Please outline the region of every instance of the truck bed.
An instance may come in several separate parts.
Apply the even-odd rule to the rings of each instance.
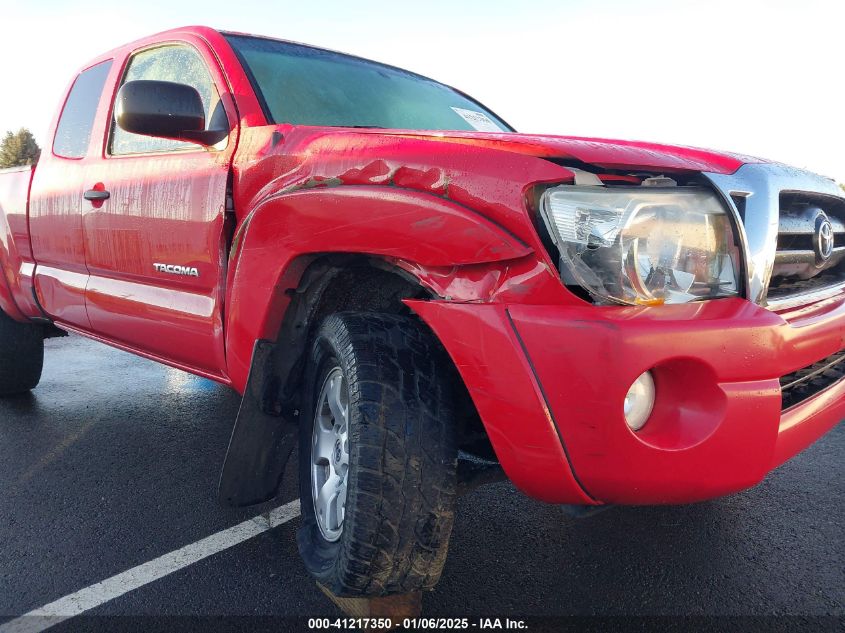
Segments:
[[[17,320],[26,320],[32,301],[25,293],[21,277],[22,273],[27,276],[27,286],[32,273],[32,256],[27,216],[28,193],[35,167],[30,165],[0,170],[0,269],[3,273],[0,279],[0,309],[11,317]]]

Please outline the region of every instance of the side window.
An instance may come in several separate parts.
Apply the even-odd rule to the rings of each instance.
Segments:
[[[219,97],[204,61],[196,50],[191,47],[183,45],[169,45],[137,53],[133,56],[123,79],[123,83],[136,80],[154,80],[175,82],[190,85],[198,90],[204,106],[207,129],[213,118],[225,117]],[[112,155],[119,155],[156,152],[166,152],[184,149],[198,149],[197,145],[189,143],[134,134],[123,130],[113,120],[109,150]]]
[[[96,65],[82,72],[75,80],[65,103],[57,126],[53,144],[53,153],[66,158],[83,158],[87,152],[96,113],[105,82],[112,64],[111,59]]]

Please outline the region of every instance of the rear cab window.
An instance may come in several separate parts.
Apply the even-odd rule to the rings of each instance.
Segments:
[[[79,74],[70,90],[58,122],[53,143],[53,153],[59,157],[75,159],[83,158],[87,152],[98,106],[106,80],[112,65],[112,60],[108,60],[91,67]]]

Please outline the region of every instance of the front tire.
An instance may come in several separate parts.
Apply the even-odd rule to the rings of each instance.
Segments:
[[[42,326],[15,321],[0,310],[0,397],[16,395],[30,391],[38,385],[42,373],[44,353],[44,334]]]
[[[454,518],[457,454],[451,391],[454,380],[448,358],[425,326],[411,318],[382,314],[349,312],[329,316],[318,330],[308,361],[300,439],[300,498],[303,521],[298,533],[299,553],[313,577],[337,596],[380,596],[434,588],[442,573]]]

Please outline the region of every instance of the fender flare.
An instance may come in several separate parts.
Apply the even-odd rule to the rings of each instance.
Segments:
[[[395,187],[358,185],[303,189],[268,197],[257,206],[242,223],[234,239],[229,271],[226,324],[227,332],[227,370],[233,386],[243,394],[256,340],[276,340],[293,290],[297,287],[310,255],[337,253],[357,254],[397,259],[428,267],[449,267],[517,259],[533,253],[532,249],[504,228],[478,213],[444,197]]]

